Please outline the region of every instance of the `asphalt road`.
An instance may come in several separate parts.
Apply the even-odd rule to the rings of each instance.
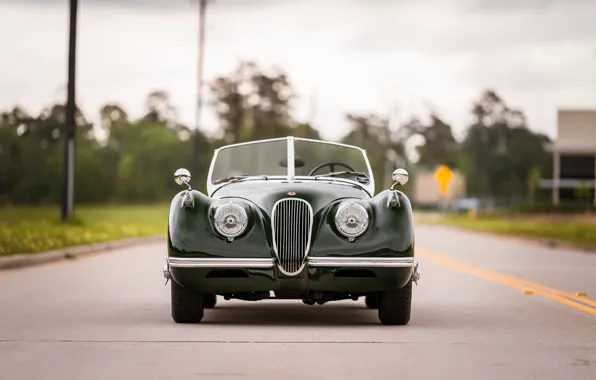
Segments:
[[[412,320],[408,326],[384,326],[379,324],[376,312],[366,309],[363,300],[308,306],[299,301],[220,301],[215,309],[206,311],[204,322],[196,325],[175,325],[170,317],[169,286],[165,286],[161,271],[165,255],[165,244],[157,244],[90,256],[77,260],[0,273],[0,379],[58,379],[62,380],[127,379],[399,379],[596,379],[596,281],[596,255],[561,249],[555,250],[529,243],[436,227],[417,227],[417,252],[421,268],[421,281],[414,291]],[[587,292],[591,298],[573,297],[577,292]]]

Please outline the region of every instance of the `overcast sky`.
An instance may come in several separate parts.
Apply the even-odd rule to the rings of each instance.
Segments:
[[[596,108],[596,0],[486,0],[482,1],[430,0],[214,0],[210,6],[208,17],[205,77],[209,79],[232,70],[240,59],[252,59],[266,66],[279,65],[288,73],[300,97],[295,104],[295,117],[305,120],[314,114],[314,122],[325,138],[336,138],[346,131],[345,111],[395,113],[395,103],[401,119],[425,111],[430,103],[459,133],[468,122],[471,103],[485,88],[494,88],[510,105],[526,111],[531,128],[556,136],[556,108]],[[145,96],[153,89],[164,89],[170,93],[184,123],[194,124],[198,18],[196,5],[190,0],[80,0],[77,102],[93,118],[105,102],[118,102],[135,116],[142,114]],[[66,78],[68,0],[0,0],[0,109],[20,105],[33,112],[64,96]],[[208,109],[203,121],[212,130],[216,122]]]

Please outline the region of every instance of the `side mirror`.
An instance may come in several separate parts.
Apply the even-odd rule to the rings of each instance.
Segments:
[[[404,185],[408,182],[409,178],[409,174],[406,170],[402,168],[398,168],[393,172],[392,176],[393,184],[392,188],[397,185]]]
[[[179,185],[186,185],[190,188],[190,184],[191,176],[190,172],[187,169],[181,168],[175,172],[174,176],[175,182]]]

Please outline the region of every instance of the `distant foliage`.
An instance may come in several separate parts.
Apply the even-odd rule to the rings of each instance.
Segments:
[[[420,168],[433,169],[443,164],[461,171],[466,179],[467,195],[485,198],[492,198],[505,203],[518,203],[521,198],[527,204],[536,201],[538,184],[542,178],[550,178],[552,174],[552,156],[550,152],[551,141],[547,136],[532,131],[528,127],[526,118],[522,111],[512,108],[498,95],[493,91],[487,90],[472,104],[471,111],[473,122],[467,127],[463,141],[458,141],[454,138],[451,127],[435,114],[431,114],[431,122],[426,126],[417,119],[412,120],[404,126],[408,136],[421,136],[424,142],[417,148],[420,158],[417,164]]]
[[[75,202],[87,204],[168,202],[180,188],[171,179],[176,168],[185,167],[192,171],[192,186],[203,191],[213,149],[229,143],[290,135],[315,139],[320,139],[318,131],[307,123],[295,120],[292,116],[295,95],[290,78],[280,69],[265,69],[253,62],[241,62],[229,75],[216,78],[209,84],[211,103],[218,117],[220,129],[219,136],[210,136],[180,123],[174,106],[166,92],[154,91],[147,96],[145,115],[133,121],[120,105],[108,103],[100,109],[100,124],[93,126],[81,112],[77,112],[76,182]],[[451,127],[436,114],[432,114],[428,126],[415,119],[391,129],[388,118],[374,114],[347,114],[346,121],[352,128],[340,141],[367,149],[379,191],[391,184],[390,174],[397,166],[406,167],[414,174],[417,168],[432,168],[442,164],[459,169],[467,176],[469,195],[490,196],[535,196],[528,184],[538,182],[540,174],[550,173],[551,160],[547,148],[550,142],[547,137],[528,130],[523,112],[510,108],[495,92],[487,91],[473,104],[472,111],[475,121],[468,129],[464,141],[456,141]],[[55,103],[35,116],[18,107],[0,113],[0,204],[59,204],[61,195],[63,168],[65,106]],[[406,145],[413,136],[422,136],[423,144],[417,147],[419,162],[411,163],[406,154]]]

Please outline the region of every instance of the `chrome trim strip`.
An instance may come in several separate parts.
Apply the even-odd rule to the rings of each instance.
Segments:
[[[294,142],[294,138],[292,137],[288,137],[287,142],[287,178],[290,183],[293,183],[295,178],[295,161]]]
[[[313,139],[306,138],[294,137],[294,140],[301,141],[313,142],[320,143],[324,143],[329,145],[333,145],[357,149],[364,152],[366,150],[362,148],[354,145],[351,145],[343,143],[336,142],[323,140]]]
[[[219,149],[215,149],[210,164],[207,176],[207,185],[206,183],[207,191],[207,195],[210,196],[220,187],[224,185],[223,184],[219,184],[215,185],[212,183],[212,178],[216,161],[219,153]]]
[[[314,221],[314,213],[312,207],[309,202],[308,202],[300,198],[287,197],[279,200],[273,205],[271,215],[271,221],[273,248],[275,254],[277,258],[278,265],[277,266],[280,271],[285,275],[290,276],[296,275],[301,272],[304,268],[306,264],[306,259],[310,250],[311,241],[312,237],[312,232]],[[298,270],[291,273],[284,270],[282,266],[281,258],[279,257],[277,241],[276,237],[275,220],[277,208],[280,203],[285,201],[296,201],[303,202],[307,206],[309,213],[310,218],[308,228],[308,236],[304,254],[304,260],[302,264]]]
[[[284,270],[280,263],[277,264],[277,267],[279,271],[283,274],[287,276],[294,276],[302,272],[302,271],[306,265],[306,260],[299,268],[296,272],[288,272]]]
[[[261,268],[265,269],[268,268],[273,268],[275,264],[275,258],[194,258],[172,257],[168,257],[168,263],[170,267],[189,268]]]
[[[242,146],[261,143],[266,142],[280,141],[287,140],[288,137],[280,137],[276,138],[264,139],[244,142],[231,144],[222,146],[216,149],[218,151],[225,149],[231,148],[233,147]]]
[[[368,185],[362,185],[362,187],[367,188],[371,197],[375,195],[375,180],[373,171],[366,150],[362,149],[361,148],[369,172],[370,182]]]
[[[366,150],[355,145],[351,145],[343,143],[336,142],[318,139],[312,139],[289,136],[284,137],[273,138],[257,140],[231,144],[222,146],[216,149],[217,151],[234,147],[241,146],[266,142],[280,141],[285,140],[291,137],[295,140],[327,144],[332,145],[342,146],[344,147],[357,149],[361,151],[365,151]]]
[[[385,257],[381,258],[375,257],[309,257],[308,262],[309,266],[314,267],[397,267],[414,267],[414,258],[410,257]]]
[[[189,268],[272,268],[275,266],[275,258],[194,258],[168,257],[167,262],[170,267]],[[414,267],[414,258],[375,258],[357,257],[353,258],[347,257],[307,257],[307,264],[312,267]],[[302,271],[305,265],[302,265],[298,271],[293,273],[288,273],[279,268],[285,275],[294,275]]]

